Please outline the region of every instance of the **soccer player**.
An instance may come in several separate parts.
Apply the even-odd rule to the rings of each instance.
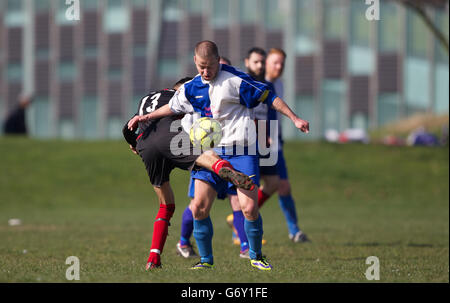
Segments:
[[[180,238],[176,245],[176,253],[182,257],[187,258],[196,257],[197,255],[190,242],[190,238],[192,234],[193,230],[193,215],[189,204],[185,209],[182,215],[181,229]],[[227,58],[223,56],[220,56],[219,64],[231,65],[231,61]]]
[[[184,115],[166,117],[156,120],[139,122],[138,134],[128,129],[128,121],[123,130],[123,134],[132,151],[140,156],[146,167],[150,181],[159,199],[160,207],[154,225],[152,243],[146,269],[153,269],[161,266],[160,257],[167,237],[169,222],[175,210],[174,196],[169,181],[169,176],[172,170],[176,167],[186,170],[192,170],[195,164],[211,170],[225,180],[233,182],[235,186],[250,189],[254,184],[248,176],[234,170],[229,162],[220,158],[212,151],[207,151],[199,156],[194,155],[193,149],[187,134],[179,130],[171,131],[174,122]],[[174,85],[174,89],[166,89],[150,93],[142,99],[135,117],[147,114],[167,104],[174,94],[176,89],[191,78],[183,78]],[[172,143],[174,136],[185,135],[185,140],[190,144],[182,147]],[[180,148],[175,155],[173,152],[173,148]]]
[[[258,82],[247,75],[230,66],[219,63],[219,54],[216,44],[211,41],[201,41],[196,45],[194,55],[194,62],[199,73],[194,79],[181,87],[167,105],[150,114],[136,117],[129,121],[128,126],[131,130],[135,129],[137,123],[170,115],[185,113],[198,113],[202,116],[212,117],[222,123],[224,135],[216,152],[224,159],[229,161],[236,169],[250,176],[257,185],[259,176],[258,161],[258,156],[249,152],[251,145],[256,143],[256,133],[244,131],[254,125],[252,108],[263,102],[273,107],[291,119],[295,126],[305,132],[309,132],[309,123],[295,115],[281,98],[277,97],[264,83]],[[194,237],[197,243],[201,260],[192,269],[212,268],[214,262],[212,248],[213,227],[209,214],[212,204],[217,194],[223,194],[232,185],[206,170],[191,171],[191,176],[194,180],[194,198],[191,203],[191,207],[194,218]],[[263,230],[262,220],[258,210],[256,188],[249,190],[238,188],[237,192],[240,205],[245,217],[245,229],[249,242],[249,253],[251,266],[261,270],[271,270],[272,266],[262,254],[261,245]]]
[[[296,243],[306,242],[310,241],[306,235],[300,228],[298,224],[296,209],[294,200],[291,193],[291,187],[288,178],[288,174],[283,151],[283,144],[281,126],[281,117],[268,108],[268,120],[275,118],[279,121],[278,125],[279,129],[278,143],[278,162],[276,166],[278,170],[278,175],[273,175],[271,167],[262,167],[261,170],[262,179],[264,180],[264,185],[260,187],[258,194],[258,204],[260,208],[268,198],[278,190],[279,204],[285,216],[288,228],[289,235],[289,239]],[[282,49],[276,48],[271,48],[267,54],[265,70],[265,80],[273,84],[276,94],[282,98],[283,94],[283,84],[281,78],[284,68],[286,58],[286,54]]]

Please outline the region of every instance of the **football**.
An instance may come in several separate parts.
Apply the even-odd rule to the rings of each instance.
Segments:
[[[207,117],[202,117],[194,122],[190,130],[190,139],[194,147],[200,147],[204,150],[209,149],[216,147],[219,143],[222,137],[222,129],[221,125],[217,120]]]

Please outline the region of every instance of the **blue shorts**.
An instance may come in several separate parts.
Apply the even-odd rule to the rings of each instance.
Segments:
[[[283,151],[284,150],[280,149],[278,154],[278,158],[277,167],[279,176],[281,180],[287,180],[288,178],[288,174],[285,160]]]
[[[279,175],[279,178],[283,180],[287,180],[288,176],[286,164],[283,151],[281,148],[278,152],[278,157],[277,164],[272,166],[260,166],[260,174],[263,175]]]
[[[205,169],[195,170],[191,171],[191,179],[188,197],[194,198],[195,187],[193,179],[199,179],[208,182],[214,189],[217,193],[217,197],[220,199],[225,199],[228,194],[236,194],[236,189],[234,185],[220,178],[217,174]],[[229,161],[236,170],[248,175],[253,181],[253,182],[259,186],[259,157],[256,155],[224,155],[220,149],[215,149],[216,153],[223,159]]]

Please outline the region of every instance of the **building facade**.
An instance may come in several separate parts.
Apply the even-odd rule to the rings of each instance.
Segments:
[[[297,131],[285,120],[284,133],[286,138],[313,139],[321,138],[327,129],[372,128],[421,112],[448,113],[449,87],[448,54],[416,13],[393,1],[380,1],[379,20],[370,21],[365,17],[369,6],[362,0],[100,0],[67,1],[62,0],[0,0],[0,116],[3,120],[8,112],[17,102],[17,96],[23,92],[34,91],[35,99],[27,113],[28,125],[32,136],[42,138],[58,137],[87,139],[120,138],[122,125],[136,112],[138,100],[150,90],[168,87],[182,77],[196,75],[193,59],[193,48],[198,41],[208,39],[217,42],[221,55],[228,57],[235,66],[242,68],[246,51],[255,45],[265,48],[280,47],[287,52],[287,60],[284,75],[285,99],[292,108],[311,123],[311,133],[306,136]],[[428,5],[427,12],[448,38],[449,2],[443,5],[438,4]],[[75,17],[78,6],[79,18]]]

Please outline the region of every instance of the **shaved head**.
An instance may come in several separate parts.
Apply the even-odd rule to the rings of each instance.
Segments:
[[[205,40],[198,43],[197,44],[195,48],[195,55],[196,55],[203,58],[215,58],[219,59],[219,54],[217,45],[213,42],[208,40]]]
[[[197,70],[201,76],[203,80],[210,81],[214,80],[218,73],[220,68],[219,62],[220,58],[218,51],[217,45],[213,42],[208,40],[198,42],[195,48],[194,60]]]

